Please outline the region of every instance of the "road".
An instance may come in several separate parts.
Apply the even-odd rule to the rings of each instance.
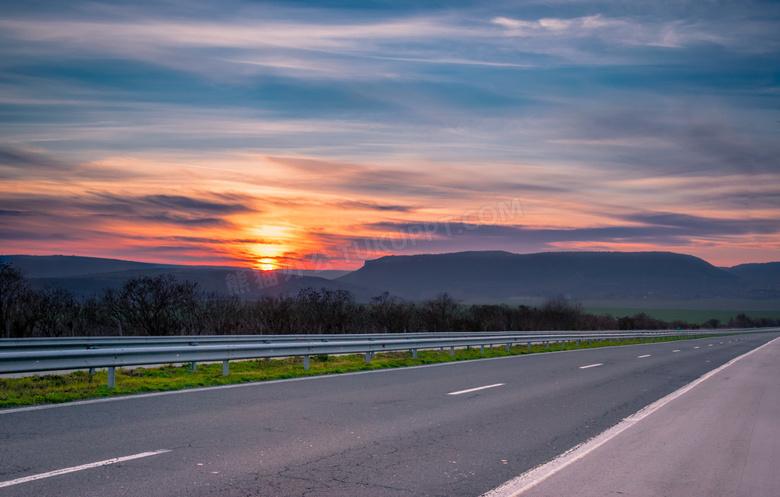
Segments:
[[[578,497],[600,497],[612,495],[628,495],[634,497],[687,497],[696,496],[719,497],[765,497],[780,494],[780,359],[780,340],[776,340],[744,360],[738,361],[632,426],[522,494],[526,497],[559,497],[576,488]]]
[[[778,337],[777,332],[739,337],[723,337],[513,357],[233,387],[78,404],[43,409],[0,412],[0,495],[29,496],[313,496],[478,496],[606,430],[633,413],[726,362]],[[132,457],[117,463],[113,458]]]

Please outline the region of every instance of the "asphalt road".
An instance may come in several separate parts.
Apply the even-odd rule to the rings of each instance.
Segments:
[[[243,386],[13,412],[0,413],[0,496],[310,496],[477,496],[605,430],[625,417],[731,359],[777,337],[777,333],[760,334],[544,354]],[[52,472],[68,468],[73,472],[49,477]],[[111,458],[138,457],[116,463]]]
[[[780,340],[776,340],[748,357],[729,366],[620,434],[523,494],[523,497],[559,497],[577,489],[577,497],[602,497],[612,495],[626,495],[634,497],[733,497],[764,497],[780,495],[780,355]]]

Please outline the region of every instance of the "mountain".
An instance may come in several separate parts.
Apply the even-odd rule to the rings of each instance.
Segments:
[[[130,270],[138,270],[171,267],[177,266],[146,263],[123,260],[91,257],[56,255],[46,256],[18,255],[0,255],[0,263],[12,264],[29,278],[38,278],[79,276]]]
[[[347,290],[358,298],[366,300],[373,296],[371,292],[350,284],[334,282],[333,278],[343,275],[349,271],[307,270],[264,272],[243,268],[213,266],[170,265],[101,258],[55,255],[50,256],[6,255],[0,257],[0,263],[8,263],[19,269],[36,289],[56,288],[66,290],[80,298],[98,295],[108,289],[118,289],[128,280],[140,277],[151,277],[168,274],[180,280],[195,282],[203,292],[220,295],[236,295],[246,298],[257,298],[268,295],[275,296],[293,294],[304,288]]]
[[[469,300],[505,300],[562,295],[577,299],[619,299],[642,298],[691,299],[718,297],[744,297],[750,285],[739,272],[716,267],[697,257],[682,254],[659,252],[554,252],[530,254],[516,254],[505,252],[461,252],[458,253],[403,256],[389,256],[367,261],[361,269],[340,278],[336,281],[379,290],[385,290],[393,294],[414,299],[430,298],[445,291],[457,298]]]
[[[739,265],[726,269],[731,273],[739,277],[745,286],[747,291],[751,296],[760,298],[765,297],[771,298],[780,295],[780,262],[772,262],[768,263],[751,263]]]
[[[402,256],[389,256],[367,261],[359,270],[340,276],[339,272],[293,271],[262,272],[244,268],[153,264],[130,261],[72,256],[0,256],[0,262],[8,262],[20,268],[35,288],[63,288],[80,297],[96,295],[109,288],[119,288],[130,278],[171,274],[178,279],[196,282],[203,291],[220,295],[238,295],[244,298],[294,294],[304,288],[348,290],[361,302],[385,292],[411,300],[428,299],[445,292],[462,301],[501,302],[534,302],[561,295],[581,301],[618,302],[700,302],[729,299],[750,300],[773,308],[780,299],[780,262],[761,264],[744,264],[729,268],[720,268],[694,256],[662,252],[555,252],[524,254],[494,251]]]

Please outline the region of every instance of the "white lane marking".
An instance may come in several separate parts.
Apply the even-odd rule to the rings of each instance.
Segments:
[[[680,349],[675,349],[671,352],[677,353],[675,352],[680,352]]]
[[[505,385],[504,383],[499,383],[478,387],[472,388],[448,393],[447,395],[459,395],[487,389],[493,388]]]
[[[699,349],[700,347],[699,346],[695,346],[694,349]]]
[[[772,340],[759,347],[745,353],[712,370],[686,385],[625,418],[618,424],[585,442],[570,449],[551,461],[530,470],[492,490],[485,493],[480,497],[517,497],[560,471],[575,462],[581,459],[611,440],[629,428],[726,368],[780,339],[780,337]]]
[[[123,462],[152,456],[164,453],[171,452],[165,448],[160,450],[152,451],[126,456],[109,459],[91,463],[52,471],[28,476],[8,481],[0,482],[0,488],[6,487],[38,480],[84,470]]]
[[[708,346],[712,347],[714,345],[712,344],[708,344]]]
[[[164,397],[243,388],[257,388],[272,385],[304,381],[314,381],[319,380],[326,381],[337,380],[341,378],[362,375],[389,374],[412,370],[445,367],[463,367],[473,363],[508,360],[525,360],[538,357],[535,353],[527,355],[515,355],[476,359],[465,361],[455,361],[397,368],[391,368],[352,372],[330,375],[317,375],[283,379],[191,388],[181,390],[165,391],[81,400],[63,403],[35,405],[23,407],[0,409],[0,416],[34,411],[70,408],[98,404],[109,403],[159,397]],[[600,347],[596,350],[605,350],[630,347],[645,347],[653,345],[663,345],[667,342],[660,342],[656,344],[637,344]],[[587,353],[595,351],[587,348],[546,352],[546,354],[567,354]],[[691,341],[707,339],[699,338],[697,339],[685,339]],[[773,331],[780,330],[779,328],[768,330]]]
[[[602,363],[594,363],[596,364],[592,364],[581,366],[580,365],[579,369],[586,369],[601,366],[604,364]]]
[[[644,358],[649,357],[652,355],[650,354],[645,354],[643,355],[637,356],[637,358]]]

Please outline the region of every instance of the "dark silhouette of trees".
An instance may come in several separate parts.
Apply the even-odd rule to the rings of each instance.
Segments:
[[[324,333],[451,331],[504,331],[697,328],[693,324],[676,321],[671,323],[653,318],[644,313],[617,318],[586,313],[580,305],[561,297],[552,299],[537,307],[521,305],[489,304],[464,305],[446,294],[425,302],[410,302],[384,293],[365,303],[358,303],[348,291],[305,288],[296,294],[248,300],[201,293],[195,283],[177,280],[171,275],[130,279],[119,289],[105,291],[101,296],[80,300],[65,291],[56,289],[34,290],[15,268],[0,264],[0,335],[6,337],[116,335]],[[741,313],[725,324],[733,327],[779,326],[778,320],[753,318]],[[716,327],[722,324],[714,319],[704,323],[709,327]]]
[[[190,334],[193,330],[198,307],[197,296],[197,287],[195,283],[178,281],[171,274],[153,277],[143,277],[129,280],[119,291],[108,290],[105,294],[104,301],[109,313],[119,327],[120,335],[129,326],[146,335]]]
[[[25,317],[26,312],[25,307],[29,302],[31,296],[31,292],[21,273],[15,268],[7,264],[0,264],[0,323],[3,327],[3,336],[10,338],[24,335],[25,329],[27,325]]]
[[[399,298],[391,296],[387,291],[380,295],[372,298],[368,307],[368,321],[374,325],[374,331],[383,332],[393,332],[404,333],[414,331],[417,327],[415,310],[412,304],[406,302]]]
[[[457,302],[447,294],[443,293],[437,297],[422,304],[422,319],[424,327],[428,331],[452,331],[458,327],[455,324],[458,318],[459,307]]]

